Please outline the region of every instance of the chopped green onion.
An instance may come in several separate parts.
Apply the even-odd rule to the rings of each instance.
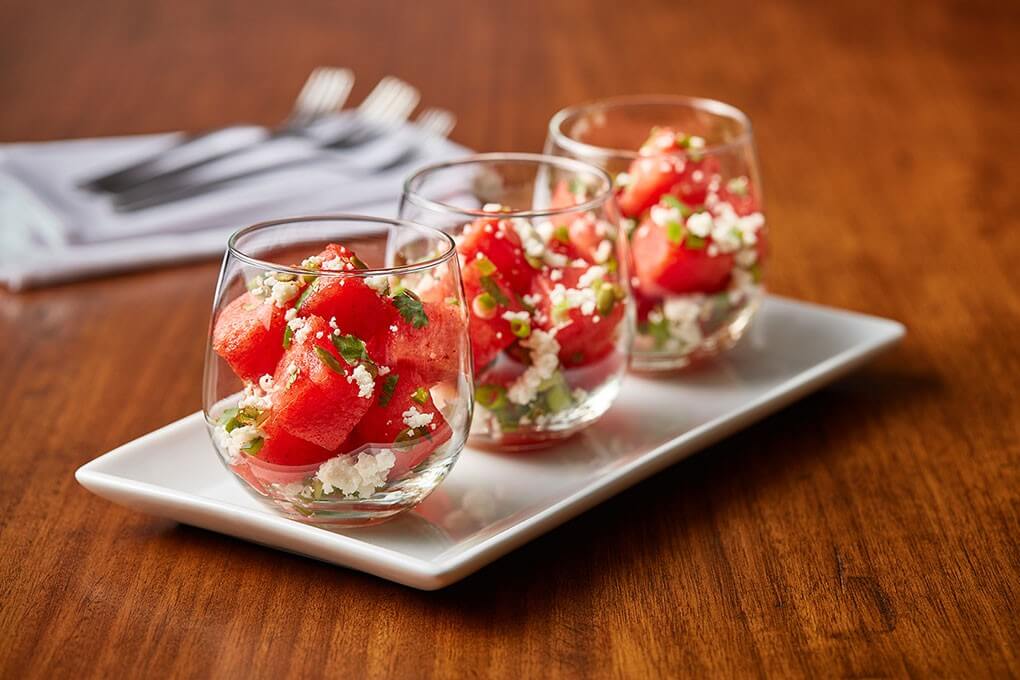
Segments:
[[[484,276],[489,276],[496,272],[496,266],[486,257],[483,256],[476,259],[478,271]]]
[[[495,410],[501,408],[506,405],[507,401],[506,396],[506,390],[502,386],[491,384],[483,384],[476,387],[475,398],[478,404],[489,410]]]
[[[428,390],[424,387],[420,387],[411,395],[411,399],[420,404],[423,405],[427,402],[429,398],[429,394]]]
[[[509,305],[509,300],[494,279],[490,276],[481,276],[480,281],[482,287],[494,300],[496,302],[502,305]]]
[[[685,234],[685,229],[677,222],[670,221],[666,226],[666,233],[669,241],[678,246],[683,243]]]
[[[512,333],[518,338],[526,338],[530,336],[531,332],[531,327],[530,320],[526,319],[513,318],[510,322],[510,328]]]
[[[601,315],[606,316],[611,313],[616,303],[616,296],[612,285],[603,285],[598,290],[596,297],[596,305],[598,310]]]

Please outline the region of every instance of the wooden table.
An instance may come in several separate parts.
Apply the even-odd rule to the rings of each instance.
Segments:
[[[0,140],[9,141],[134,133],[282,118],[303,76],[318,63],[349,65],[358,73],[357,99],[383,74],[396,74],[422,87],[425,104],[449,107],[461,116],[454,139],[479,150],[538,150],[549,115],[571,102],[628,92],[691,92],[734,102],[756,121],[775,248],[770,285],[777,293],[900,319],[910,330],[904,345],[868,368],[646,482],[445,591],[427,593],[115,507],[78,487],[71,473],[87,459],[198,409],[204,342],[217,262],[122,276],[18,295],[0,292],[0,443],[0,675],[140,677],[364,675],[422,677],[884,676],[1000,676],[1020,673],[1020,328],[1018,198],[1020,23],[1016,3],[796,3],[544,2],[308,2],[225,2],[43,1],[0,5]]]

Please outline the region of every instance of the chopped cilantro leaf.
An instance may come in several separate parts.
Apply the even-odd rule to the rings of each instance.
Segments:
[[[330,340],[341,356],[348,364],[355,365],[364,360],[369,359],[365,343],[354,335],[339,335],[331,334]]]
[[[317,345],[314,349],[315,352],[320,361],[333,371],[339,374],[343,374],[343,369],[338,360],[324,348]]]
[[[405,289],[399,294],[392,298],[393,303],[403,318],[415,328],[422,328],[428,325],[428,318],[421,302],[411,291]]]

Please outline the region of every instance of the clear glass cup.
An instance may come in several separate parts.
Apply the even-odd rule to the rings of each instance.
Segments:
[[[598,166],[611,173],[634,260],[632,284],[637,308],[637,329],[631,364],[637,370],[677,369],[732,347],[746,330],[763,296],[763,267],[767,254],[767,231],[763,214],[761,186],[750,120],[742,111],[718,101],[680,96],[638,96],[616,98],[563,109],[550,120],[545,153],[578,159]]]
[[[625,369],[633,332],[633,304],[628,288],[628,256],[609,177],[603,170],[574,160],[537,154],[481,154],[425,167],[406,180],[400,211],[401,217],[433,226],[455,235],[462,268],[474,364],[476,407],[471,441],[478,445],[507,449],[540,447],[578,431],[597,420],[616,398]],[[451,284],[439,281],[435,295],[443,296]]]
[[[204,379],[204,412],[211,437],[224,464],[253,491],[289,517],[313,524],[354,525],[376,523],[414,506],[438,486],[450,470],[466,441],[472,415],[472,380],[466,316],[453,240],[441,231],[407,221],[340,215],[277,220],[243,228],[230,238],[215,297]],[[452,283],[444,300],[424,300],[417,293],[437,277]]]

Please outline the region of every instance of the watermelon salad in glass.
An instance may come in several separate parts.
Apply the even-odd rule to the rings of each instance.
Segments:
[[[767,252],[767,234],[750,123],[743,113],[721,102],[683,97],[625,97],[562,110],[551,120],[547,152],[586,160],[607,169],[612,176],[633,259],[632,285],[637,307],[637,332],[632,363],[638,369],[667,369],[681,367],[729,348],[741,337],[763,295],[762,278]]]
[[[632,301],[628,291],[627,250],[608,175],[598,169],[575,161],[530,154],[484,154],[425,168],[406,181],[401,216],[454,233],[462,272],[474,373],[476,406],[471,441],[502,448],[531,448],[570,435],[598,419],[609,407],[618,392],[632,337]],[[440,299],[449,294],[450,281],[438,281],[434,291],[425,290],[422,299]]]
[[[223,267],[211,329],[205,384],[207,420],[214,443],[227,466],[252,489],[297,519],[320,523],[357,524],[376,522],[415,505],[442,481],[464,445],[471,416],[470,352],[467,342],[467,318],[459,281],[459,267],[450,236],[423,226],[392,220],[341,217],[286,220],[249,227],[234,235]],[[441,297],[426,293],[437,279],[451,283]]]

